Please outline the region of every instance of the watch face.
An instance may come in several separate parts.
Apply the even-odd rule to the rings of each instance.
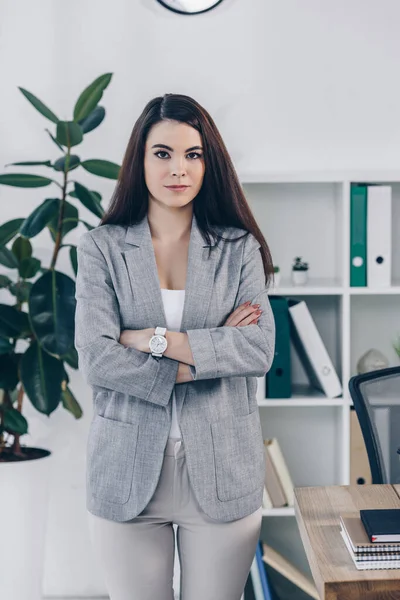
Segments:
[[[152,337],[151,342],[151,349],[153,352],[160,353],[166,350],[167,344],[166,339],[162,336],[157,335]]]

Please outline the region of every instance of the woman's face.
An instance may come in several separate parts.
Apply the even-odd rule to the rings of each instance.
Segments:
[[[196,197],[202,185],[205,169],[201,136],[197,130],[187,124],[175,121],[161,121],[152,127],[146,140],[144,163],[145,180],[149,193],[149,200],[171,207],[181,207],[187,205]],[[174,185],[183,185],[188,186],[182,192],[167,188]]]

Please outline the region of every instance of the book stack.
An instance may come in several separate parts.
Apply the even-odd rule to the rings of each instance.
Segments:
[[[360,515],[350,514],[340,514],[341,535],[355,565],[358,570],[377,569],[400,569],[400,509],[377,509],[375,510],[361,510]]]
[[[276,338],[274,358],[270,369],[264,379],[265,384],[264,388],[260,385],[259,397],[263,399],[274,398],[290,398],[292,394],[291,367],[291,342],[292,342],[309,380],[310,385],[320,391],[328,397],[333,398],[340,396],[343,390],[337,373],[313,318],[305,301],[279,296],[271,296],[270,301],[276,328]]]
[[[265,461],[266,465],[264,489],[263,494],[263,508],[268,509],[294,505],[294,486],[288,468],[277,439],[272,438],[264,440]]]
[[[350,211],[350,286],[355,287],[389,287],[391,283],[392,226],[392,189],[390,185],[352,184],[351,188]]]

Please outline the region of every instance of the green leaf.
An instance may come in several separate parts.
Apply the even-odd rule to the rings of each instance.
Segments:
[[[76,350],[75,347],[71,347],[69,351],[65,354],[62,357],[65,363],[66,363],[74,369],[77,370],[79,366],[78,355]],[[66,372],[66,376],[68,379],[68,375]]]
[[[0,337],[0,355],[5,354],[7,354],[13,350],[13,344],[8,341],[8,339]]]
[[[81,143],[83,139],[83,133],[81,128],[79,124],[73,121],[59,121],[57,125],[57,133],[56,138],[59,143],[64,146],[68,147],[72,147],[77,145]]]
[[[101,203],[102,197],[99,192],[92,190],[90,190],[92,195],[94,195],[97,199],[99,203]],[[73,192],[69,192],[68,195],[75,198],[78,198],[78,196],[75,191],[71,191]]]
[[[47,161],[35,161],[19,162],[6,164],[5,166],[36,166],[40,165],[47,166],[51,167],[51,161],[49,160]]]
[[[12,306],[5,304],[0,304],[0,335],[4,338],[18,338],[30,332],[30,327],[28,314]]]
[[[33,210],[33,211],[24,221],[20,229],[20,233],[27,238],[32,238],[39,234],[45,227],[51,219],[58,216],[60,205],[60,200],[57,198],[48,198],[41,204]]]
[[[6,288],[13,283],[11,279],[5,275],[0,275],[0,288]]]
[[[17,385],[19,380],[18,373],[18,360],[15,354],[4,354],[0,355],[0,389],[14,389]]]
[[[28,424],[26,419],[18,410],[13,407],[7,408],[4,412],[4,430],[12,434],[24,435],[28,433]]]
[[[69,255],[70,253],[70,259],[73,270],[75,274],[75,277],[77,274],[78,265],[77,262],[77,251],[76,246],[72,246],[71,245]]]
[[[0,226],[0,245],[6,245],[19,231],[20,227],[24,220],[23,218],[17,218],[11,220],[4,223]]]
[[[1,264],[11,269],[18,268],[19,263],[13,252],[6,247],[4,246],[0,246],[0,264]]]
[[[25,391],[33,406],[40,412],[44,414],[49,415],[57,408],[61,399],[62,385],[64,377],[64,369],[62,361],[50,355],[39,345],[37,341],[33,341],[22,357],[20,367],[21,380]]]
[[[18,236],[14,241],[12,245],[12,251],[18,261],[18,263],[25,258],[31,257],[32,253],[32,246],[29,240],[22,236]]]
[[[112,73],[108,73],[99,77],[94,81],[83,91],[78,99],[74,108],[74,113],[73,117],[75,122],[82,120],[89,116],[90,114],[95,108],[102,97],[104,89],[109,85],[112,77]]]
[[[115,163],[109,161],[98,159],[92,159],[81,162],[81,166],[82,166],[89,172],[95,175],[101,176],[107,178],[114,179],[118,179],[119,172],[121,167]]]
[[[78,226],[79,219],[78,218],[78,211],[76,207],[72,204],[66,201],[64,203],[63,221],[61,227],[61,242],[67,234]],[[48,222],[47,226],[50,232],[52,238],[54,242],[56,241],[58,226],[58,213]]]
[[[9,288],[10,293],[14,295],[20,303],[28,302],[29,298],[30,291],[33,284],[32,282],[20,280],[11,284]]]
[[[41,263],[39,259],[32,257],[28,258],[24,258],[20,263],[19,268],[19,273],[22,279],[29,279],[35,276],[39,270]]]
[[[77,419],[81,418],[83,414],[82,408],[77,401],[71,390],[67,386],[67,389],[62,391],[62,395],[61,397],[63,406],[67,410]]]
[[[69,155],[69,162],[67,167],[68,154],[54,162],[53,167],[56,171],[66,172],[71,171],[79,166],[80,162],[80,158],[76,155]]]
[[[13,186],[17,187],[32,188],[48,186],[52,183],[52,180],[48,178],[40,176],[28,174],[16,174],[0,174],[0,184]]]
[[[19,89],[32,105],[45,117],[55,123],[58,123],[59,119],[46,105],[30,92],[19,86]]]
[[[75,192],[79,199],[85,207],[97,216],[101,218],[103,216],[104,212],[96,197],[91,193],[89,189],[75,181]]]
[[[49,135],[53,141],[62,152],[64,152],[64,150],[62,146],[58,142],[51,132],[46,128],[45,130]]]
[[[98,105],[86,118],[77,122],[82,126],[83,133],[87,133],[98,127],[104,119],[106,112],[104,108]]]
[[[46,352],[58,358],[67,352],[74,343],[74,320],[76,303],[75,296],[75,282],[65,274],[52,269],[36,280],[32,287],[29,299],[29,314],[32,327],[38,341]]]
[[[84,224],[87,229],[87,230],[91,230],[95,228],[97,226],[94,226],[89,223],[85,221],[80,219],[80,221]]]

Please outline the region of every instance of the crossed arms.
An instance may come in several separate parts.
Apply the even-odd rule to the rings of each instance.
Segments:
[[[78,353],[80,368],[90,385],[97,385],[131,395],[164,406],[168,404],[174,385],[178,382],[234,376],[263,376],[270,368],[274,356],[275,326],[265,284],[265,278],[259,245],[253,236],[248,235],[237,298],[237,308],[249,300],[260,305],[262,312],[257,323],[241,326],[224,326],[205,329],[195,329],[184,332],[167,332],[168,347],[161,361],[154,360],[144,342],[141,348],[126,346],[119,342],[121,335],[117,300],[105,258],[90,234],[86,232],[81,238],[78,247],[78,269],[76,281],[75,346]]]

